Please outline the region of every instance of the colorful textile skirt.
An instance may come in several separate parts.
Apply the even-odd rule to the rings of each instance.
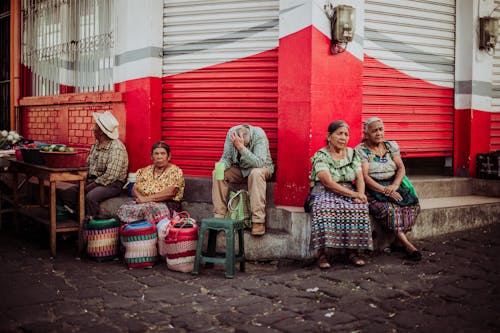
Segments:
[[[325,190],[314,195],[312,203],[312,210],[311,239],[310,246],[311,250],[326,248],[367,249],[372,250],[373,246],[371,227],[367,203],[355,203],[353,199]]]
[[[391,201],[387,201],[388,197],[379,194],[372,191],[367,191],[367,195],[369,203],[369,209],[370,213],[379,224],[386,230],[396,234],[401,232],[405,233],[411,231],[417,217],[420,211],[420,206],[418,203],[418,198],[414,197],[407,189],[400,187],[397,191],[404,199],[400,202],[396,203]],[[386,186],[391,184],[393,180],[375,180],[381,185]]]
[[[173,212],[169,207],[168,203],[157,202],[139,203],[134,202],[136,201],[132,201],[126,203],[119,207],[117,211],[117,215],[122,223],[130,223],[141,220],[145,220],[151,223],[155,224],[157,223],[166,217],[172,216]],[[179,207],[176,208],[180,209],[180,203],[176,202],[170,202],[173,203],[177,203]]]

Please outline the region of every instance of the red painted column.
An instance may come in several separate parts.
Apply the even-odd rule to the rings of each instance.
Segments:
[[[330,39],[312,25],[297,32],[281,38],[279,46],[279,82],[278,125],[278,154],[275,193],[275,204],[301,207],[309,189],[308,175],[310,168],[310,159],[314,152],[325,145],[327,128],[330,122],[339,119],[345,120],[351,126],[349,146],[354,147],[361,139],[362,91],[362,61],[347,51],[336,55],[330,55]]]
[[[153,143],[161,139],[161,123],[162,89],[161,78],[155,77],[144,78],[126,81],[116,85],[115,90],[121,92],[125,93],[125,102],[126,124],[121,124],[121,126],[126,126],[126,145],[129,156],[129,168],[130,172],[134,172],[139,168],[143,167],[151,163],[150,154],[150,150]]]

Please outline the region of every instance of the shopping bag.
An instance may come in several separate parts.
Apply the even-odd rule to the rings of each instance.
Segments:
[[[246,229],[252,229],[252,216],[251,211],[250,200],[248,191],[244,190],[240,190],[236,192],[231,191],[228,203],[228,209],[225,217],[236,220],[243,220]]]
[[[406,188],[408,189],[411,194],[413,194],[417,199],[418,197],[417,193],[413,185],[410,181],[408,177],[405,175],[402,180],[401,183],[401,187]]]
[[[162,240],[165,244],[167,267],[172,270],[183,272],[189,272],[193,271],[198,239],[198,226],[195,220],[186,212],[175,213],[168,225],[166,237]]]

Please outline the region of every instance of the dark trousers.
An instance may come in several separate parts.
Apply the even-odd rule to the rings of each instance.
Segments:
[[[121,193],[124,183],[120,181],[116,181],[106,186],[99,185],[85,194],[85,216],[98,217],[100,209],[100,202],[112,197],[118,196]],[[76,184],[64,190],[58,191],[58,200],[71,208],[76,210],[78,206],[78,199],[79,191],[78,184]],[[91,180],[87,180],[87,184],[91,182]]]

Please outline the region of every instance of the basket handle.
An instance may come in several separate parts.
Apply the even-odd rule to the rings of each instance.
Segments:
[[[234,195],[228,202],[228,210],[232,212],[233,212],[238,208],[232,206],[234,200],[237,198],[239,199],[240,198],[240,194],[244,192],[245,190],[241,189],[243,190],[238,190]]]

